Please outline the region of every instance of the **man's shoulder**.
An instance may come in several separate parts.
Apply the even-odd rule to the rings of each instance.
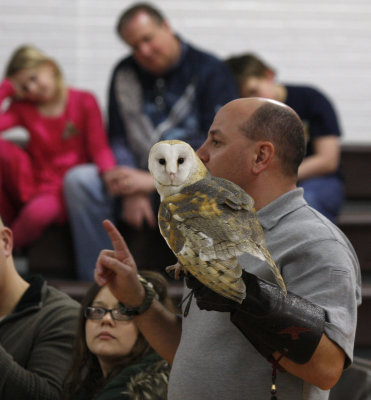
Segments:
[[[319,88],[313,85],[303,84],[285,84],[286,89],[290,91],[301,93],[305,93],[316,94],[320,93],[321,95],[322,91]]]
[[[113,75],[118,71],[125,68],[135,68],[136,64],[133,56],[132,55],[128,55],[123,58],[119,59],[114,65],[113,70]]]
[[[46,282],[43,289],[42,300],[42,306],[49,308],[57,308],[61,310],[71,311],[69,312],[75,313],[79,310],[81,306],[76,300],[72,299],[69,295],[54,287],[47,283]]]
[[[213,61],[220,62],[222,62],[217,56],[209,51],[202,49],[192,44],[187,42],[186,44],[187,48],[187,50],[190,54]]]
[[[308,103],[329,103],[329,100],[322,90],[317,87],[310,85],[285,85],[288,95],[288,99],[291,99],[296,102],[300,100],[308,104]]]
[[[208,51],[199,48],[189,43],[185,43],[186,47],[185,57],[184,58],[184,62],[188,62],[192,61],[198,65],[202,65],[212,67],[221,67],[226,70],[228,70],[224,62],[216,55]]]
[[[323,251],[323,248],[333,251],[337,250],[340,254],[344,249],[356,260],[354,249],[351,244],[343,232],[339,228],[320,213],[307,204],[301,207],[294,210],[283,218],[276,227],[276,232],[278,236],[282,236],[280,240],[291,242],[294,247],[304,249],[316,249],[316,251]]]
[[[285,237],[293,237],[297,243],[300,236],[308,241],[314,241],[330,239],[337,240],[343,240],[345,236],[336,225],[335,225],[324,216],[313,208],[308,205],[303,196],[303,188],[297,188],[284,194],[269,204],[258,212],[259,219],[265,230],[277,232],[281,240]]]
[[[187,43],[187,48],[179,67],[179,71],[181,71],[187,76],[197,76],[197,80],[199,87],[212,87],[215,92],[220,94],[223,93],[224,99],[224,103],[237,97],[238,94],[234,79],[229,69],[225,63],[215,55],[209,52],[200,49]]]
[[[34,323],[36,323],[40,332],[47,332],[59,327],[63,328],[64,335],[75,331],[81,306],[78,302],[73,299],[68,295],[60,290],[46,283],[45,284],[42,291],[42,298],[39,310],[34,316]]]
[[[24,297],[21,303],[16,310],[7,317],[7,325],[11,324],[14,329],[27,329],[28,332],[34,331],[41,332],[46,332],[55,327],[63,327],[67,330],[74,330],[77,322],[80,308],[80,304],[64,293],[48,284],[41,278],[34,278],[31,282],[30,290],[26,298]]]
[[[309,126],[309,132],[311,137],[313,138],[326,135],[341,135],[341,131],[335,109],[332,100],[321,90],[313,86],[286,85],[287,93],[286,104],[295,110],[302,120],[306,121]]]

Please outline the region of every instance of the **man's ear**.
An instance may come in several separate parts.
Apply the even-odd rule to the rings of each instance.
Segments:
[[[166,30],[170,32],[172,32],[172,28],[169,23],[169,22],[165,20],[163,21],[162,21],[160,26]]]
[[[274,81],[275,79],[275,73],[274,71],[270,69],[266,69],[265,73],[264,71],[265,77],[269,80]]]
[[[253,172],[254,174],[258,175],[267,169],[271,163],[274,157],[275,152],[274,147],[272,143],[267,141],[257,142],[256,147],[256,157],[254,161],[253,168]]]
[[[13,245],[13,236],[12,232],[9,228],[5,227],[3,227],[0,232],[0,235],[1,245],[3,248],[4,253],[7,257],[12,255]]]

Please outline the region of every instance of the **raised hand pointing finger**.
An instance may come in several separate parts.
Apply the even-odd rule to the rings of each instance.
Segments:
[[[100,286],[107,284],[114,296],[118,298],[123,303],[127,305],[139,305],[144,297],[144,289],[138,278],[136,264],[123,238],[118,230],[109,220],[104,220],[103,224],[112,242],[114,250],[105,250],[101,251],[96,264],[95,273],[95,280]]]
[[[124,261],[129,264],[133,264],[135,267],[135,262],[129,250],[125,241],[120,233],[111,221],[107,220],[103,220],[103,226],[107,232],[111,240],[116,258],[121,261]]]

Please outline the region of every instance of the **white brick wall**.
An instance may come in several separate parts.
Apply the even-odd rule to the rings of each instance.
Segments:
[[[371,88],[371,4],[369,0],[258,0],[153,0],[167,15],[174,30],[195,44],[222,57],[247,51],[254,51],[277,69],[278,78],[286,82],[309,83],[319,87],[332,99],[338,111],[343,129],[345,142],[371,142],[371,97],[369,93]],[[114,28],[118,14],[133,2],[122,0],[0,0],[0,69],[3,70],[12,51],[22,43],[33,43],[52,56],[60,63],[69,84],[91,90],[97,95],[103,110],[105,110],[107,85],[112,67],[128,50],[115,34]]]

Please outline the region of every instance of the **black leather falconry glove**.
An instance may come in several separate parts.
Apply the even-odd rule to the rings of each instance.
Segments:
[[[201,310],[231,312],[231,320],[252,344],[260,354],[269,360],[273,359],[272,355],[276,350],[295,362],[302,364],[308,362],[312,356],[324,332],[325,312],[322,308],[290,292],[285,295],[278,286],[261,279],[252,274],[243,271],[242,277],[246,286],[246,297],[241,305],[219,295],[199,282],[195,277],[189,275],[186,279],[187,286],[192,289],[198,305]]]

